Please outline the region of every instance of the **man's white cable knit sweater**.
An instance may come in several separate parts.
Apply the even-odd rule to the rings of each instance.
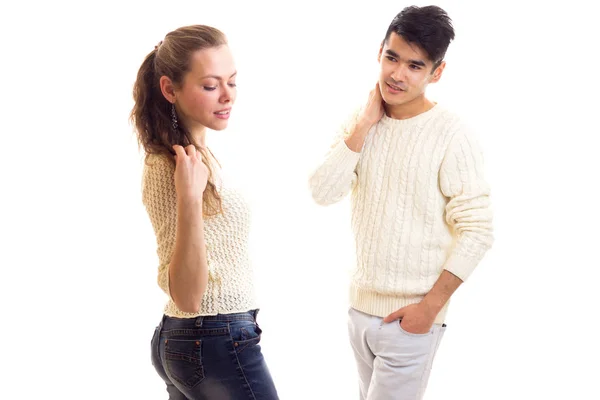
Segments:
[[[404,306],[419,302],[428,292],[445,269],[465,281],[493,243],[492,214],[490,209],[489,188],[484,179],[482,154],[473,136],[455,115],[437,104],[432,109],[409,119],[398,120],[385,116],[370,129],[361,153],[352,152],[344,142],[357,118],[357,112],[342,128],[339,136],[324,162],[311,176],[310,183],[313,197],[318,204],[326,205],[339,201],[351,190],[352,225],[356,246],[356,265],[351,283],[350,298],[352,307],[367,314],[383,317]],[[437,316],[435,323],[444,322],[448,303]]]

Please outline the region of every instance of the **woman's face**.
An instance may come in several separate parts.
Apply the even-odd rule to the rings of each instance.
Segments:
[[[174,89],[177,113],[180,120],[189,131],[196,131],[205,127],[214,130],[221,130],[226,128],[232,107],[236,98],[236,86],[235,81],[236,69],[232,54],[227,44],[217,47],[199,50],[192,54],[190,71],[185,75],[180,87]]]

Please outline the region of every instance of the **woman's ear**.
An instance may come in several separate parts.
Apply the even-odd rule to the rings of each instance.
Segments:
[[[176,100],[175,91],[175,87],[172,82],[171,79],[166,76],[162,75],[159,82],[161,91],[166,100],[173,104],[174,104]]]

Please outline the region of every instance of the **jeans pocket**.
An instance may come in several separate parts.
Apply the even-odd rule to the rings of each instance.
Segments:
[[[424,333],[413,333],[406,331],[401,325],[401,321],[403,320],[399,320],[397,324],[400,330],[400,332],[404,334],[405,335],[413,337],[424,337],[431,336],[433,332],[433,331],[432,327],[428,332]]]
[[[164,360],[168,377],[191,389],[201,382],[205,376],[201,357],[202,353],[202,340],[197,340],[166,339],[165,343],[164,352]]]
[[[261,338],[262,331],[259,326],[255,323],[248,323],[241,326],[232,326],[231,331],[231,336],[235,350],[239,354],[250,347],[256,345],[260,342]]]

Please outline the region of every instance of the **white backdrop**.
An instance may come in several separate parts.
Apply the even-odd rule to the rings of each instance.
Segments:
[[[166,399],[166,393],[149,360],[149,342],[166,298],[156,284],[156,258],[153,233],[140,198],[141,157],[127,118],[132,105],[131,88],[142,59],[172,28],[198,23],[216,26],[228,35],[238,66],[238,99],[227,131],[209,133],[208,142],[226,169],[243,181],[253,204],[253,256],[261,305],[259,321],[263,330],[263,350],[282,399],[357,399],[354,361],[346,337],[347,286],[352,257],[348,202],[324,208],[311,203],[306,178],[327,150],[336,127],[353,107],[365,99],[377,76],[377,48],[392,17],[409,3],[373,0],[354,3],[316,2],[139,1],[107,2],[23,2],[4,5],[0,16],[2,97],[1,218],[1,327],[2,399]],[[470,279],[454,296],[448,319],[448,328],[435,362],[426,399],[590,399],[597,398],[598,320],[598,230],[598,121],[597,34],[587,1],[570,1],[552,6],[540,1],[479,2],[439,0],[455,22],[456,40],[450,46],[443,80],[429,88],[431,98],[460,112],[478,131],[494,196],[496,243]]]

